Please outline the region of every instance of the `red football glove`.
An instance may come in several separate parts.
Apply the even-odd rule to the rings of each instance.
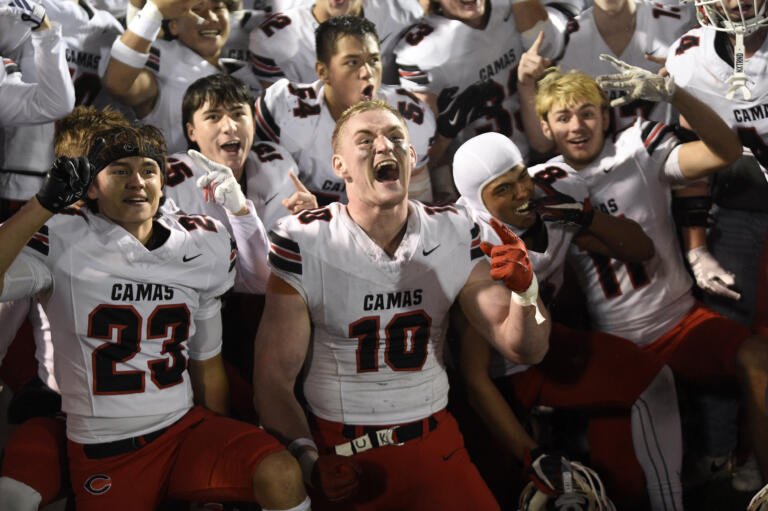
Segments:
[[[501,280],[509,289],[518,294],[522,294],[530,287],[533,277],[533,271],[527,249],[523,241],[508,228],[500,222],[492,218],[490,224],[504,244],[495,246],[487,242],[481,243],[480,248],[485,254],[491,258],[491,268],[490,276],[495,280]]]
[[[330,502],[339,502],[347,499],[354,495],[358,489],[360,476],[363,472],[357,461],[350,457],[335,455],[321,455],[316,461],[312,470],[311,480],[312,486],[320,491]]]

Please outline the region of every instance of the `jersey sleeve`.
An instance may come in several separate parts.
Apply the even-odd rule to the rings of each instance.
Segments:
[[[682,87],[686,87],[690,85],[694,79],[695,75],[695,70],[699,63],[697,59],[702,57],[698,54],[700,46],[700,39],[699,30],[692,30],[682,36],[670,45],[665,65],[668,72],[674,79],[676,84]]]
[[[220,353],[222,348],[222,328],[220,311],[221,307],[221,300],[216,297],[209,297],[205,301],[201,300],[199,309],[194,319],[195,323],[195,331],[194,335],[190,337],[188,344],[189,355],[191,359],[198,360],[206,360],[212,358]]]
[[[246,215],[237,216],[229,214],[229,220],[232,227],[233,236],[238,248],[236,290],[256,294],[265,292],[267,278],[269,273],[267,265],[267,238],[263,223],[256,213],[256,209],[252,202],[248,199],[247,204],[249,211]]]
[[[431,41],[424,40],[436,30],[432,25],[422,20],[422,21],[411,26],[404,34],[395,48],[396,64],[400,84],[407,89],[418,92],[428,92],[438,94],[441,88],[440,84],[435,83],[435,76],[434,71],[440,65],[433,65],[435,56],[445,52],[432,53]]]
[[[666,161],[673,149],[681,143],[675,132],[676,130],[674,126],[660,122],[638,119],[637,126],[640,130],[640,134],[644,149],[650,160],[654,162],[653,168],[664,169]]]
[[[195,220],[195,224],[201,226],[188,231],[202,252],[210,254],[208,267],[204,269],[201,276],[203,281],[199,289],[201,302],[220,296],[233,287],[236,274],[237,258],[237,246],[224,225],[219,221],[204,215],[190,215],[179,219],[200,219],[199,223]]]
[[[289,84],[288,79],[281,79],[267,89],[256,99],[254,108],[256,121],[255,132],[257,138],[261,140],[273,142],[277,144],[281,143],[281,129],[278,120],[284,117],[287,112],[288,106],[288,93],[287,88]]]
[[[288,210],[283,206],[282,201],[292,196],[296,191],[288,171],[292,171],[298,176],[298,165],[288,151],[280,145],[267,142],[257,142],[252,149],[259,162],[259,169],[255,176],[247,176],[249,196],[254,202],[259,215],[266,229],[271,229],[277,220],[289,214]]]
[[[405,118],[408,125],[411,141],[417,154],[417,162],[414,168],[420,168],[427,164],[429,160],[428,151],[433,141],[436,130],[436,120],[432,109],[422,102],[415,96],[404,88],[400,88],[396,90],[397,94],[397,107],[400,112]]]
[[[303,269],[301,251],[300,247],[291,231],[295,224],[295,217],[285,217],[277,222],[273,229],[269,234],[270,245],[269,256],[269,264],[273,274],[281,278],[295,289],[308,304],[308,296],[303,284]]]
[[[289,14],[280,12],[269,16],[255,29],[250,33],[249,48],[251,62],[254,74],[261,80],[268,82],[274,82],[287,76],[283,70],[300,49],[297,43],[298,38],[294,37],[291,31],[286,29],[293,21]]]

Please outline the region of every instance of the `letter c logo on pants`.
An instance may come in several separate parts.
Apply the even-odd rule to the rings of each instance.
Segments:
[[[84,485],[85,489],[90,493],[95,495],[99,495],[107,492],[111,488],[112,484],[111,477],[107,475],[101,474],[97,474],[88,478]]]

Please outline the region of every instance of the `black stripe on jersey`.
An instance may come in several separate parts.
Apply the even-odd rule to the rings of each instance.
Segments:
[[[236,265],[238,255],[237,252],[237,245],[234,239],[230,239],[231,248],[230,261],[230,265],[228,271],[228,272],[232,272]]]
[[[151,46],[149,50],[149,53],[159,58],[161,54],[160,50],[157,47]]]
[[[641,138],[644,143],[645,143],[651,133],[658,123],[658,121],[648,121],[645,127],[642,129],[641,134]]]
[[[50,247],[49,240],[49,230],[47,225],[43,225],[30,239],[26,245],[46,256],[48,256]]]
[[[260,77],[267,78],[272,78],[285,77],[284,73],[274,60],[261,56],[253,54],[249,52],[249,56],[251,64],[251,68],[254,74]]]
[[[11,74],[20,72],[20,69],[18,64],[12,60],[8,59],[3,59],[4,69],[5,67],[5,72],[10,75]]]
[[[272,141],[279,144],[280,134],[280,128],[274,120],[268,108],[264,99],[264,93],[262,93],[257,100],[256,109],[256,134],[261,140]]]
[[[472,240],[470,247],[470,257],[471,261],[484,257],[484,253],[480,248],[481,239],[480,238],[480,228],[478,224],[474,223],[472,228],[470,232]]]
[[[470,257],[471,261],[484,257],[484,253],[482,251],[479,247],[475,247],[470,250]]]
[[[302,274],[302,267],[301,263],[291,261],[282,257],[278,255],[273,252],[270,252],[268,258],[269,256],[269,262],[275,267],[282,270],[300,275]]]
[[[425,85],[429,83],[429,79],[427,73],[419,68],[418,66],[412,65],[404,65],[400,64],[402,65],[398,65],[398,73],[400,77],[410,81],[421,85]]]
[[[90,5],[86,2],[82,0],[79,0],[78,3],[81,8],[87,13],[89,19],[92,19],[95,13],[94,12]]]
[[[478,224],[476,223],[474,223],[470,233],[471,234],[471,238],[474,239],[478,236],[480,232],[480,228]]]
[[[159,72],[159,66],[157,63],[150,60],[147,60],[144,66],[155,71]]]
[[[661,128],[654,138],[646,147],[646,150],[650,156],[663,140],[668,133],[674,133],[674,127],[661,123]]]
[[[270,241],[277,246],[285,250],[291,251],[300,256],[300,248],[298,244],[294,241],[279,235],[273,231],[270,231],[268,236]]]
[[[246,10],[242,19],[241,20],[240,27],[245,28],[248,22],[252,16],[252,12]]]
[[[727,33],[718,31],[715,35],[714,45],[717,55],[727,64],[732,67],[734,64],[734,60],[733,51],[729,36]]]

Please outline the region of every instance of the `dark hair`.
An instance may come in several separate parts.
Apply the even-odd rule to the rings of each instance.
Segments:
[[[131,153],[148,157],[154,159],[158,164],[164,181],[167,164],[165,139],[161,131],[152,125],[133,124],[124,126],[112,127],[95,131],[91,134],[87,154],[94,159],[94,165],[103,168],[104,163],[108,164],[114,160],[114,155],[122,151],[121,146],[129,147]],[[100,137],[107,143],[96,156],[90,154],[95,143]],[[85,201],[87,206],[94,212],[99,212],[97,200],[86,197]]]
[[[379,37],[376,30],[375,24],[361,16],[346,15],[333,17],[320,24],[315,31],[315,39],[317,60],[328,66],[331,58],[336,50],[336,45],[338,40],[345,36],[351,35],[363,38],[367,35],[372,35],[379,44]]]
[[[120,112],[108,106],[101,110],[91,106],[84,106],[80,105],[67,115],[56,122],[56,129],[54,137],[54,151],[56,156],[78,157],[88,155],[90,136],[94,130],[102,130],[118,126],[126,126],[131,125]]]
[[[189,86],[184,95],[182,105],[182,129],[189,148],[198,150],[199,146],[188,138],[186,123],[191,123],[195,112],[199,109],[208,101],[212,106],[231,105],[246,103],[249,107],[253,116],[254,110],[254,99],[249,86],[240,80],[227,74],[216,74],[198,79]]]

